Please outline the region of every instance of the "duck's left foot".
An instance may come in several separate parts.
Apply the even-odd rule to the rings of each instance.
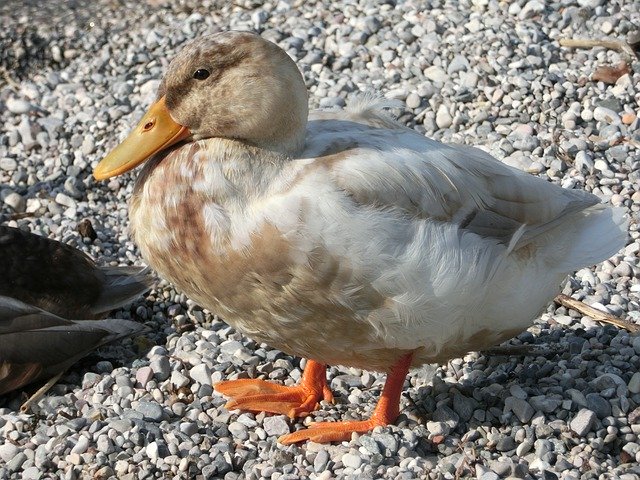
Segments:
[[[287,445],[309,440],[318,443],[324,443],[350,441],[353,432],[366,433],[378,426],[386,426],[393,421],[377,420],[373,418],[368,420],[362,421],[326,422],[313,423],[307,428],[279,437],[278,442]]]
[[[301,430],[280,437],[278,441],[286,445],[309,440],[319,443],[350,441],[353,432],[366,433],[378,426],[385,426],[394,422],[399,414],[399,404],[402,388],[412,360],[412,352],[402,356],[391,369],[388,374],[383,391],[376,407],[370,419],[363,421],[329,422],[313,423],[306,429]]]
[[[326,366],[309,359],[301,381],[299,385],[289,387],[258,379],[241,379],[221,382],[215,385],[215,390],[231,398],[226,405],[227,409],[237,409],[255,412],[266,412],[286,415],[292,418],[305,416],[317,409],[320,400],[333,401],[333,397],[326,381]]]

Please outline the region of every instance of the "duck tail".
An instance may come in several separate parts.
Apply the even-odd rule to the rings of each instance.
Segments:
[[[109,318],[108,319],[92,321],[90,324],[94,329],[102,330],[107,333],[102,339],[96,347],[108,344],[124,338],[130,337],[148,332],[150,329],[145,325],[130,320],[116,319]],[[90,322],[83,322],[77,322],[80,324],[87,324]]]
[[[402,125],[397,122],[394,114],[389,110],[401,110],[405,108],[405,104],[401,101],[396,99],[389,99],[375,93],[366,92],[356,95],[350,99],[345,108],[347,115],[352,118],[363,121],[374,126],[392,128],[396,129]]]
[[[155,276],[149,267],[103,267],[101,270],[105,277],[103,287],[100,296],[92,307],[92,312],[97,316],[122,307],[130,303],[136,298],[151,289],[155,281]]]
[[[625,214],[625,210],[621,208],[613,208],[604,204],[596,204],[576,214],[569,220],[572,224],[567,230],[572,233],[572,237],[566,239],[566,249],[562,258],[557,259],[558,261],[554,267],[567,271],[572,271],[589,266],[594,265],[611,257],[625,246],[627,238],[628,219]]]

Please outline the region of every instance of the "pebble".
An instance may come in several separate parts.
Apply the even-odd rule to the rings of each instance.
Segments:
[[[453,119],[450,114],[446,105],[442,104],[438,109],[435,121],[438,128],[443,129],[450,127],[453,123]]]
[[[189,375],[192,379],[198,383],[203,385],[207,385],[211,386],[212,384],[211,376],[211,372],[209,368],[206,364],[200,364],[195,366],[189,370]]]
[[[588,408],[595,413],[598,418],[602,419],[611,415],[612,411],[611,404],[605,399],[597,393],[591,393],[586,395],[587,405]]]
[[[603,122],[610,125],[618,125],[622,122],[619,116],[615,111],[604,107],[596,107],[593,114],[593,118],[597,121]]]
[[[162,407],[156,403],[152,402],[140,401],[136,410],[142,414],[144,420],[152,422],[157,422],[161,421],[164,415]]]
[[[362,464],[362,459],[357,455],[351,453],[347,453],[342,456],[341,460],[345,467],[349,467],[355,469],[359,469]]]
[[[627,387],[630,393],[635,394],[636,394],[640,393],[640,372],[635,372],[630,379]]]
[[[421,99],[419,95],[413,92],[407,96],[405,102],[408,108],[416,109],[417,108],[421,105]]]
[[[11,208],[14,212],[19,213],[23,213],[26,209],[26,199],[22,197],[22,196],[15,192],[9,192],[4,198],[4,204]]]
[[[595,424],[597,420],[596,414],[592,411],[588,409],[581,409],[578,413],[573,419],[570,424],[570,428],[579,436],[583,437],[592,429]]]
[[[6,107],[8,111],[14,114],[24,114],[29,112],[32,108],[31,104],[27,101],[10,97],[6,102]]]
[[[17,161],[11,158],[6,158],[6,157],[0,159],[0,170],[3,170],[7,172],[12,172],[16,170],[18,166]]]
[[[271,416],[265,418],[263,422],[263,427],[268,436],[272,436],[279,437],[289,433],[290,429],[285,416]]]
[[[427,68],[424,72],[425,77],[430,80],[434,82],[443,83],[448,79],[448,74],[440,67],[436,66],[432,66]]]
[[[20,449],[15,445],[11,443],[5,443],[0,446],[0,457],[4,462],[8,462],[19,453]]]
[[[535,411],[531,405],[525,400],[519,398],[513,397],[508,397],[505,401],[505,407],[510,409],[516,416],[520,422],[524,423],[528,423],[533,416]]]

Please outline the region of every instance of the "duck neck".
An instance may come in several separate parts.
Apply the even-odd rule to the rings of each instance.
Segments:
[[[133,195],[151,198],[160,195],[170,199],[179,196],[196,196],[206,201],[228,206],[243,207],[246,203],[266,195],[272,188],[284,165],[291,160],[290,156],[281,152],[255,146],[236,140],[215,138],[185,144],[161,156],[156,156],[147,163],[138,178]]]

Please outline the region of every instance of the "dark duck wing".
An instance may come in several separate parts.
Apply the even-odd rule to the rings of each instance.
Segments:
[[[44,380],[63,372],[74,363],[95,349],[108,343],[143,332],[147,327],[133,321],[114,319],[77,321],[65,319],[12,298],[0,296],[0,395],[16,389],[38,380]]]
[[[86,319],[103,317],[110,311],[124,306],[151,288],[154,278],[149,269],[142,267],[99,267],[84,253],[66,244],[15,228],[0,225],[0,295],[13,298],[66,318]]]

